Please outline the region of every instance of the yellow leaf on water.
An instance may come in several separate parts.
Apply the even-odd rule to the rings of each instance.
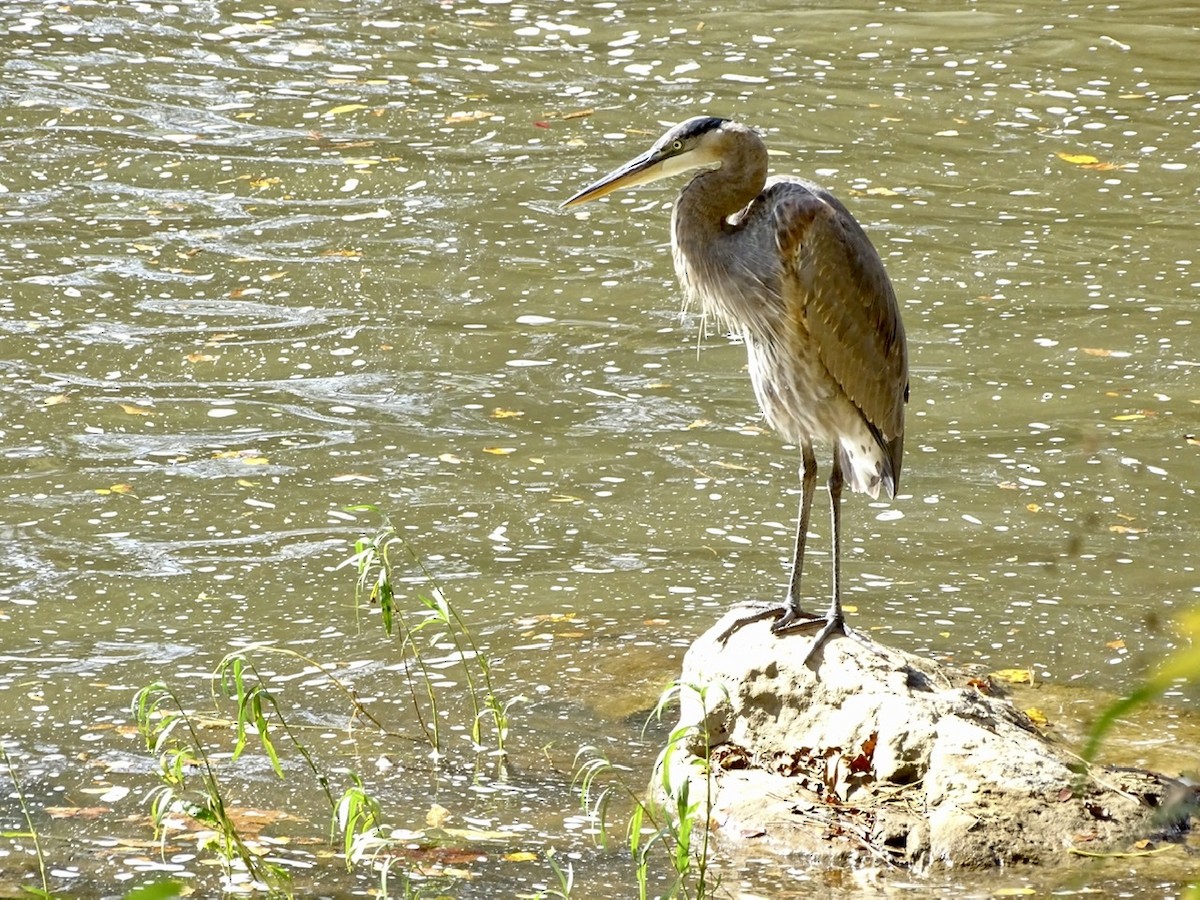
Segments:
[[[59,394],[44,398],[41,403],[45,406],[52,406],[67,403],[70,399],[68,394]]]
[[[1132,164],[1115,163],[1103,161],[1089,154],[1075,154],[1060,152],[1055,155],[1066,162],[1088,169],[1099,171],[1108,171],[1131,168]]]
[[[1143,419],[1147,417],[1145,413],[1132,413],[1130,414],[1125,414],[1114,416],[1112,417],[1114,421],[1131,421]]]
[[[189,362],[193,363],[208,362],[214,362],[220,358],[220,354],[207,354],[198,352],[196,353],[191,353],[186,355],[185,359]]]
[[[1019,684],[1032,683],[1033,679],[1031,670],[1027,669],[1001,669],[991,673],[992,677],[1002,681],[1014,684]]]
[[[1119,650],[1125,648],[1126,644],[1122,639],[1117,639],[1104,644],[1108,649],[1115,650]]]
[[[443,453],[438,456],[438,461],[454,464],[461,464],[463,460],[455,454],[449,453]]]
[[[502,419],[520,417],[526,415],[523,411],[500,408],[496,408],[491,412],[491,417],[495,419]]]
[[[109,488],[102,488],[94,490],[97,494],[104,495],[116,494],[121,495],[128,494],[132,494],[133,490],[132,485],[125,483],[119,483],[110,486]]]
[[[213,458],[223,460],[236,460],[248,465],[264,465],[269,464],[269,460],[254,449],[246,448],[248,449],[216,451],[213,452]]]
[[[865,193],[869,196],[880,196],[889,197],[898,196],[899,192],[889,188],[880,186],[868,188]]]
[[[518,851],[506,854],[502,858],[503,860],[513,862],[529,862],[539,860],[538,854],[528,851]]]
[[[1044,727],[1048,725],[1049,721],[1045,714],[1039,709],[1035,707],[1025,709],[1024,711],[1028,718],[1036,725],[1040,727]]]
[[[495,115],[492,111],[474,110],[472,111],[457,111],[448,115],[445,119],[446,124],[462,124],[489,119]]]
[[[1041,509],[1040,505],[1035,503],[1030,503],[1026,505],[1026,509],[1030,512],[1035,513],[1039,512]]]
[[[1145,534],[1147,529],[1117,524],[1113,524],[1107,527],[1110,532],[1120,534]]]
[[[1013,887],[1009,888],[1001,888],[996,890],[991,894],[994,896],[1026,896],[1033,895],[1037,893],[1036,889],[1025,887]]]
[[[282,179],[278,177],[271,176],[271,177],[250,178],[249,184],[253,187],[258,188],[262,188],[275,185],[281,183]]]
[[[506,447],[491,447],[487,448],[483,448],[483,452],[495,455],[509,455],[517,452],[516,448]]]
[[[152,410],[148,408],[129,404],[120,404],[122,410],[129,415],[146,416],[151,416],[154,414]]]
[[[1097,164],[1101,161],[1097,157],[1087,154],[1073,154],[1059,151],[1056,155],[1061,159],[1066,162],[1076,165],[1084,166]]]
[[[323,114],[327,117],[331,117],[348,113],[367,108],[366,104],[356,103],[346,104],[334,107],[328,110]]]

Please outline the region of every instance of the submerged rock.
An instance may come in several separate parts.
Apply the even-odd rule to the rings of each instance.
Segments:
[[[665,807],[686,781],[692,802],[708,793],[709,823],[718,839],[751,851],[805,856],[827,864],[863,861],[922,868],[933,865],[985,867],[1059,860],[1071,847],[1096,852],[1187,824],[1163,819],[1170,780],[1146,771],[1091,769],[1083,775],[1076,757],[1038,732],[1027,716],[1005,699],[988,695],[988,683],[954,675],[935,663],[867,640],[832,638],[807,667],[801,663],[808,646],[805,635],[775,636],[768,620],[743,626],[723,644],[718,638],[744,611],[734,610],[692,645],[683,661],[679,735],[685,735],[663,754],[653,783]]]

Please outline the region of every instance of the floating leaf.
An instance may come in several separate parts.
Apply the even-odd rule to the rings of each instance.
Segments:
[[[1114,416],[1112,417],[1113,421],[1133,421],[1147,418],[1147,413],[1131,413],[1129,414],[1125,414]]]
[[[1113,533],[1122,534],[1145,534],[1147,529],[1118,524],[1113,524],[1108,526],[1108,530]]]
[[[367,108],[366,104],[356,103],[346,104],[334,107],[328,110],[323,114],[327,117],[331,117],[341,115],[363,109]]]
[[[144,416],[151,416],[154,414],[152,410],[145,407],[129,404],[120,404],[122,410],[129,415]]]
[[[214,362],[220,358],[220,354],[208,354],[196,352],[188,354],[184,357],[187,361],[192,363],[209,362]]]
[[[1033,724],[1039,727],[1045,727],[1049,725],[1049,721],[1045,714],[1039,709],[1034,706],[1023,711]]]
[[[1058,151],[1057,156],[1064,161],[1084,168],[1101,171],[1106,171],[1129,168],[1128,164],[1121,164],[1102,161],[1089,154],[1075,154]]]
[[[269,464],[269,460],[263,456],[257,450],[249,449],[214,451],[213,458],[223,460],[236,460],[248,465],[264,465]]]
[[[1041,508],[1039,504],[1033,503],[1026,504],[1026,508],[1029,512],[1034,513],[1040,512]]]
[[[443,453],[438,456],[438,461],[454,464],[460,464],[464,461],[455,454],[449,453]]]
[[[41,401],[44,406],[51,406],[60,405],[68,402],[70,398],[68,394],[63,393],[47,397]]]
[[[517,452],[517,448],[507,447],[490,447],[486,448],[483,448],[483,452],[495,455],[509,455]]]
[[[495,408],[491,414],[491,418],[497,419],[501,419],[521,417],[525,415],[523,411],[500,408]]]
[[[502,859],[511,862],[529,862],[539,860],[538,854],[528,851],[517,851],[503,855]]]
[[[1115,650],[1125,649],[1126,643],[1121,639],[1117,639],[1104,644],[1108,649]]]
[[[475,110],[471,111],[457,111],[448,115],[445,119],[446,124],[462,124],[490,119],[495,116],[494,112],[482,110]]]
[[[112,808],[103,806],[91,807],[68,807],[46,806],[41,811],[53,819],[80,819],[84,820],[97,819],[110,812]]]
[[[282,182],[282,178],[272,176],[270,177],[252,178],[249,182],[250,186],[257,188],[263,188],[279,184]]]
[[[1031,670],[1027,669],[1002,669],[991,673],[992,677],[1013,684],[1032,684],[1033,680],[1033,674]]]
[[[120,483],[112,485],[108,488],[104,488],[96,489],[96,493],[100,495],[119,494],[117,495],[132,494],[133,490],[132,485],[125,483]]]

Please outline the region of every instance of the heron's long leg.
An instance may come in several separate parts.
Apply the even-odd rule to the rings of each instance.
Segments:
[[[825,617],[825,624],[812,643],[805,658],[805,663],[809,662],[832,634],[846,634],[840,595],[841,584],[840,533],[841,528],[840,501],[844,479],[839,459],[841,455],[835,450],[828,486],[831,506],[832,554],[832,596],[830,606]]]
[[[788,591],[783,613],[773,625],[772,630],[778,631],[803,618],[810,619],[814,617],[802,611],[800,603],[800,591],[807,535],[810,519],[813,497],[815,492],[817,467],[811,441],[805,440],[801,446],[802,455],[799,473],[802,487],[802,494],[799,510],[795,546]]]
[[[824,617],[804,612],[800,605],[800,591],[807,534],[810,518],[812,502],[816,486],[816,461],[811,441],[801,443],[802,458],[799,473],[802,487],[793,560],[787,595],[782,605],[769,605],[759,611],[737,618],[718,638],[723,643],[736,631],[746,625],[769,618],[777,619],[771,626],[773,632],[817,626],[826,621]]]

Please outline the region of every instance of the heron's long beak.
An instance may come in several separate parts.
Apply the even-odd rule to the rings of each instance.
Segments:
[[[647,183],[669,176],[673,171],[665,171],[665,164],[670,158],[664,159],[661,154],[651,149],[610,172],[592,184],[572,196],[560,204],[560,208],[570,207],[603,197],[616,190]]]

